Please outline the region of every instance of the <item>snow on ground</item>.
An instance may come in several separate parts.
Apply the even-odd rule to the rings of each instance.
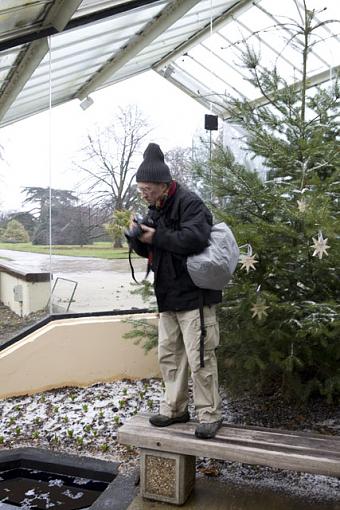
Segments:
[[[155,379],[138,381],[122,380],[109,383],[98,384],[84,388],[64,388],[33,395],[0,400],[0,448],[12,448],[22,446],[31,446],[118,461],[122,462],[121,471],[130,470],[138,465],[138,453],[136,449],[118,445],[116,440],[118,428],[130,417],[138,412],[157,413],[159,408],[159,401],[162,390],[162,382]],[[333,502],[340,500],[340,480],[336,478],[294,472],[264,467],[199,458],[197,462],[198,476],[208,476],[240,486],[267,488],[277,491],[317,500]],[[241,416],[240,403],[231,402],[224,395],[223,402],[225,420],[230,423],[241,423],[245,421],[245,415]],[[339,433],[339,420],[325,416],[325,420],[317,424],[316,430],[325,425],[327,431],[331,425],[335,434]],[[190,414],[195,419],[195,415],[191,396]],[[251,425],[263,425],[253,421]]]

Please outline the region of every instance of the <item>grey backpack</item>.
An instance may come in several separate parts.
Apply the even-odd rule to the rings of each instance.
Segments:
[[[230,228],[224,223],[219,223],[212,227],[209,246],[202,251],[201,253],[187,257],[187,269],[192,280],[196,286],[202,289],[222,290],[231,279],[237,265],[239,257],[239,249],[234,236]]]

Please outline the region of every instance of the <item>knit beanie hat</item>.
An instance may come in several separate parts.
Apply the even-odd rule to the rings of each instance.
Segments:
[[[136,182],[168,183],[172,181],[172,177],[170,173],[170,169],[164,161],[164,155],[159,145],[154,143],[150,143],[147,147],[143,155],[143,161],[139,167],[136,174]]]

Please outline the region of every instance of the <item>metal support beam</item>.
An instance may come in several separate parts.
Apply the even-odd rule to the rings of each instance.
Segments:
[[[335,78],[340,75],[340,65],[322,72],[318,73],[307,78],[307,82],[306,84],[307,88],[311,88],[322,84],[327,82]],[[265,97],[261,96],[261,97],[248,102],[254,109],[260,107],[265,106],[270,103]],[[288,86],[298,90],[302,85],[302,81],[298,81]],[[229,120],[230,116],[227,109],[224,116],[223,114],[223,120]]]
[[[19,63],[15,66],[13,71],[6,80],[5,84],[0,91],[0,120],[2,119],[40,63],[48,51],[48,44],[47,37],[33,42],[19,54],[18,59],[20,59]],[[42,25],[44,26],[53,24],[58,30],[63,30],[70,18],[82,2],[82,0],[57,0],[51,7]]]
[[[62,31],[66,26],[69,21],[82,2],[81,0],[55,0],[53,4],[49,10],[45,19],[44,18],[43,26],[51,25],[58,30],[58,32]]]
[[[158,71],[154,69],[155,72],[168,81],[206,108],[222,118],[222,114],[225,107],[216,102],[215,99],[212,102],[211,99],[217,97],[217,94],[211,91],[207,90],[205,85],[195,79],[196,84],[202,88],[198,92],[191,89],[187,86],[180,82],[172,76],[174,70],[173,65],[169,65],[165,71]],[[194,80],[194,78],[188,73],[181,70],[187,78]]]
[[[159,71],[169,63],[173,61],[178,57],[182,55],[194,46],[206,39],[210,32],[210,23],[196,33],[190,38],[166,55],[153,66],[153,69]],[[253,0],[237,0],[233,6],[229,8],[217,18],[212,21],[212,31],[215,32],[225,24],[232,16],[239,15],[249,9],[253,4]]]
[[[165,8],[155,17],[148,22],[140,32],[132,37],[127,44],[120,49],[84,86],[79,89],[75,96],[82,100],[106,82],[117,71],[144,49],[148,45],[183,16],[197,4],[201,0],[174,0],[167,4]]]
[[[152,4],[157,4],[160,0],[130,0],[129,2],[112,6],[105,9],[98,10],[81,16],[78,16],[70,20],[64,28],[63,31],[67,31],[93,23],[121,14]],[[41,39],[58,33],[58,30],[53,26],[49,26],[45,28],[35,29],[34,31],[26,30],[20,34],[0,41],[0,51],[4,51],[11,48],[25,44],[31,43],[32,41]]]

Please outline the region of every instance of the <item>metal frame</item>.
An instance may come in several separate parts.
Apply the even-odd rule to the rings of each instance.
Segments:
[[[33,42],[18,55],[19,63],[10,74],[0,91],[0,120],[4,116],[44,57],[47,53],[49,48],[47,39],[44,38]],[[57,31],[61,31],[82,2],[82,0],[57,0],[51,6],[43,22],[43,26],[48,25],[52,25]]]
[[[210,32],[210,24],[209,24],[196,33],[186,41],[178,46],[171,52],[166,55],[153,66],[154,70],[159,71],[169,63],[174,61],[178,57],[206,38],[206,37]],[[220,26],[225,24],[225,23],[232,15],[239,14],[246,11],[252,6],[253,0],[238,0],[233,6],[228,9],[212,22],[212,32],[217,31]]]
[[[53,286],[50,297],[48,302],[47,307],[49,307],[51,302],[53,307],[53,301],[54,291],[56,287],[58,280],[62,280],[70,282],[74,284],[74,287],[72,291],[71,296],[68,302],[67,308],[65,312],[66,313],[68,312],[77,288],[78,284],[79,283],[73,280],[61,277],[57,277]]]
[[[318,73],[307,78],[306,88],[310,88],[320,85],[333,79],[340,75],[340,65],[330,69],[319,73]],[[253,108],[257,108],[262,106],[266,106],[269,102],[267,98],[261,97],[256,99],[248,102]],[[288,86],[291,87],[297,88],[301,87],[302,83],[300,80]],[[224,121],[229,119],[228,112],[226,109],[226,115],[222,117]],[[335,76],[330,76],[333,72]]]
[[[161,0],[132,0],[130,2],[116,5],[112,7],[104,9],[85,15],[70,19],[63,29],[64,32],[70,30],[111,17],[151,4],[156,4],[161,2]],[[47,27],[42,27],[38,30],[30,31],[21,35],[5,39],[4,41],[0,41],[0,52],[8,49],[50,36],[59,32],[54,26],[49,26]]]
[[[54,96],[53,106],[78,97],[81,101],[94,91],[149,69],[153,70],[200,103],[222,117],[228,117],[228,112],[218,100],[213,107],[208,97],[215,99],[222,96],[212,90],[208,80],[206,85],[179,64],[175,64],[175,60],[198,44],[225,65],[230,67],[241,76],[246,76],[202,41],[213,32],[233,46],[233,43],[219,30],[228,20],[234,21],[252,34],[251,28],[235,17],[255,6],[271,19],[278,22],[277,18],[260,5],[260,0],[234,0],[232,6],[227,8],[222,4],[218,7],[225,10],[202,28],[184,41],[185,33],[171,37],[171,30],[168,36],[173,39],[172,50],[167,38],[160,38],[160,45],[151,43],[202,0],[133,0],[100,10],[100,3],[97,11],[82,15],[79,9],[82,0],[55,0],[47,4],[48,10],[39,28],[24,29],[21,36],[17,36],[0,41],[0,50],[4,54],[10,48],[21,45],[15,62],[9,67],[13,69],[2,81],[0,92],[0,119],[2,119],[48,51],[47,36],[69,30],[145,7],[149,5],[158,6],[161,11],[149,21],[145,25],[139,32],[131,36],[127,43],[113,54],[109,51],[104,51],[97,67],[89,64],[88,69],[92,71],[81,75],[84,81],[77,80],[68,92],[66,79],[64,96]],[[28,103],[36,95],[32,81],[32,89],[18,103],[18,115],[8,116],[2,126],[10,123],[46,109],[46,105],[35,104],[38,110],[27,113],[24,107],[20,115],[20,107]],[[329,70],[312,75],[308,79],[309,88],[329,80]],[[228,83],[198,57],[187,55],[204,69],[233,89],[232,83]],[[259,97],[249,102],[255,106],[267,104],[263,97]],[[155,54],[151,53],[149,58],[143,59],[143,50],[149,47]],[[67,76],[65,72],[58,79],[60,89]],[[323,64],[329,65],[318,53],[312,52]],[[181,76],[171,75],[174,69],[183,76],[184,83],[181,83]],[[295,64],[280,54],[280,55],[293,69]],[[254,34],[262,43],[268,45],[259,34]],[[183,25],[192,33],[191,22]],[[133,59],[142,52],[142,66],[138,59]],[[325,29],[339,41],[338,37],[325,26]],[[126,74],[117,72],[125,65]],[[338,73],[340,66],[336,66],[333,73]],[[270,47],[277,55],[277,49]],[[298,81],[291,86],[299,86]],[[129,64],[132,60],[131,73]],[[162,47],[162,52],[156,53]],[[78,51],[80,56],[84,51]],[[82,62],[87,62],[83,57]]]
[[[82,87],[78,90],[75,96],[82,100],[106,81],[116,72],[152,42],[163,32],[171,26],[197,4],[200,0],[174,0],[165,6],[158,16],[152,19],[148,22],[140,33],[133,35],[128,43],[112,56],[104,66]]]
[[[261,11],[267,16],[275,22],[275,23],[280,24],[280,22],[276,17],[261,6],[256,4],[255,7],[259,9]],[[310,50],[310,53],[314,55],[323,65],[327,65],[329,64],[313,50]],[[284,26],[281,27],[286,31],[287,31],[292,37],[293,33],[291,30]],[[302,45],[302,41],[300,41],[299,37],[296,37],[297,42]]]

